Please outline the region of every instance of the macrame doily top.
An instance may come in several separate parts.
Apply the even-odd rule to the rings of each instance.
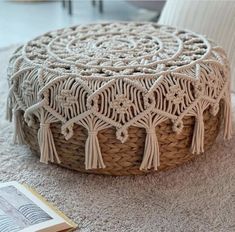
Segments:
[[[210,53],[211,46],[207,40],[203,37],[194,33],[164,26],[160,26],[156,24],[136,23],[114,23],[112,24],[96,24],[85,26],[80,26],[48,33],[29,42],[24,49],[25,59],[35,65],[42,65],[46,68],[56,70],[63,73],[74,73],[83,77],[107,77],[112,78],[125,75],[129,78],[137,76],[150,74],[155,75],[165,71],[173,71],[182,68],[186,68],[199,60],[206,59]]]
[[[87,146],[87,156],[95,157],[100,161],[93,165],[89,164],[86,168],[103,167],[101,156],[96,135],[98,131],[112,126],[117,129],[117,138],[124,143],[128,137],[128,127],[133,126],[146,128],[148,144],[155,143],[154,128],[163,121],[171,119],[173,131],[180,133],[183,127],[182,119],[186,116],[194,116],[199,123],[196,123],[195,132],[192,143],[192,153],[198,153],[203,152],[203,139],[198,138],[203,135],[203,113],[209,106],[213,115],[217,114],[220,100],[225,99],[225,133],[227,137],[231,135],[229,81],[229,68],[225,53],[222,49],[202,36],[189,31],[151,23],[107,23],[73,27],[50,32],[36,38],[17,50],[10,61],[9,72],[10,95],[8,103],[8,118],[11,118],[11,109],[24,111],[24,118],[29,125],[33,123],[33,115],[37,116],[41,123],[39,144],[45,142],[45,137],[52,143],[52,135],[48,132],[49,124],[58,121],[62,123],[61,130],[67,140],[73,135],[73,124],[77,123],[85,127],[89,134],[87,144],[92,143],[91,147]],[[146,148],[147,156],[141,168],[148,168],[152,166],[149,156],[154,157],[150,152],[156,154],[160,151],[150,151]],[[53,146],[42,152],[44,156],[51,148],[51,153],[57,154]],[[47,135],[42,135],[42,131],[47,129]],[[160,164],[155,160],[154,168]],[[47,159],[51,160],[46,154]]]

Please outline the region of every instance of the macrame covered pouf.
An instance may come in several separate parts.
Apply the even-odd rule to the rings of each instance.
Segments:
[[[231,138],[231,117],[229,67],[224,50],[205,38],[192,32],[159,25],[151,23],[108,23],[73,27],[47,33],[29,42],[14,53],[11,59],[8,72],[10,89],[7,105],[7,117],[10,121],[14,117],[15,127],[14,142],[29,144],[32,150],[39,154],[42,163],[54,162],[66,167],[80,171],[104,174],[123,175],[144,173],[154,170],[160,170],[176,166],[194,158],[212,145],[219,131],[220,125],[223,124],[225,138]]]

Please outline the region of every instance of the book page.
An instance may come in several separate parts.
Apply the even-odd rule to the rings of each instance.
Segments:
[[[57,214],[39,199],[35,196],[23,186],[15,182],[6,183],[0,184],[0,231],[9,232],[15,232],[20,231],[24,232],[43,231],[49,231],[45,228],[51,228],[58,229],[52,231],[57,231],[66,229],[71,228],[64,219]]]

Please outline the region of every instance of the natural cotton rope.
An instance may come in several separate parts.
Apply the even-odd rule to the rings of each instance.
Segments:
[[[73,27],[47,33],[29,42],[14,53],[10,61],[9,74],[10,93],[8,100],[7,118],[11,120],[12,109],[16,107],[20,110],[25,112],[24,117],[29,126],[33,124],[32,115],[36,116],[40,122],[40,128],[38,132],[38,139],[41,151],[41,162],[60,162],[49,125],[55,122],[62,122],[61,131],[67,140],[73,136],[73,125],[78,124],[86,128],[88,132],[85,149],[85,169],[105,168],[97,135],[99,131],[115,126],[117,137],[123,144],[128,138],[128,127],[133,126],[145,128],[146,134],[145,148],[142,162],[140,169],[156,169],[160,164],[159,160],[160,152],[155,131],[156,126],[170,118],[174,132],[179,133],[183,130],[183,117],[188,116],[195,116],[195,125],[191,148],[193,153],[199,154],[204,151],[204,133],[203,112],[210,107],[213,115],[218,113],[220,100],[224,99],[224,138],[231,138],[230,74],[228,64],[224,51],[216,45],[209,43],[207,39],[192,32],[159,25],[152,23],[107,23]],[[15,133],[19,141],[23,141],[24,135],[19,123],[22,123],[22,116],[15,111],[14,116],[16,124]]]

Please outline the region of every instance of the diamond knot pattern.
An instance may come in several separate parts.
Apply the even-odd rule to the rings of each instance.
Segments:
[[[118,79],[116,80],[112,80],[106,84],[101,87],[98,92],[93,94],[88,98],[88,102],[91,106],[91,109],[94,113],[96,115],[111,125],[116,127],[118,129],[119,139],[123,142],[126,140],[128,135],[126,131],[130,125],[137,120],[144,114],[150,111],[154,106],[154,101],[151,95],[147,97],[147,90],[135,82],[127,79]],[[148,107],[145,106],[146,102],[148,103]]]

